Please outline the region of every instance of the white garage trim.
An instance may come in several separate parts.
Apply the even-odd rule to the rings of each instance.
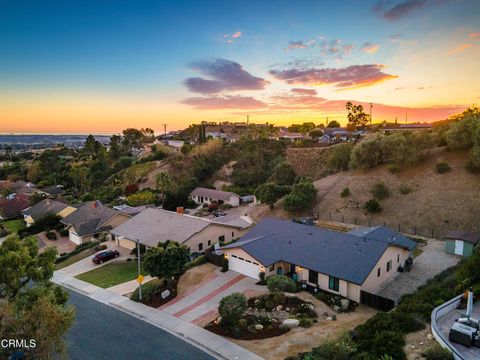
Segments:
[[[69,240],[73,242],[78,245],[81,244],[82,244],[82,237],[78,236],[77,234],[70,230],[69,233]]]
[[[454,253],[457,255],[462,255],[463,257],[464,249],[464,242],[461,240],[455,240],[455,248]]]
[[[258,263],[241,257],[230,253],[228,258],[229,264],[229,270],[235,271],[252,278],[259,280],[260,266],[262,266]]]

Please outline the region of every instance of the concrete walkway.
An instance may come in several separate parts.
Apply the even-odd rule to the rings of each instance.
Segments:
[[[223,273],[216,269],[217,276],[197,289],[183,297],[177,297],[160,308],[162,310],[178,318],[195,323],[202,323],[200,320],[205,318],[207,314],[210,319],[215,316],[221,299],[226,296],[236,292],[244,293],[247,292],[256,292],[259,294],[267,292],[266,287],[255,285],[256,281],[234,271],[230,271]]]
[[[74,278],[70,275],[60,270],[55,272],[52,281],[55,283],[83,294],[95,300],[113,307],[156,326],[177,336],[207,352],[218,359],[241,360],[261,360],[262,358],[255,354],[237,345],[222,337],[212,333],[206,330],[180,318],[173,316],[165,311],[149,307],[140,303],[134,302],[116,292],[104,289],[98,287]],[[239,274],[232,272],[234,276]]]
[[[108,290],[111,291],[115,292],[121,295],[125,295],[134,292],[138,287],[138,283],[136,279],[130,281],[110,287]],[[144,284],[154,279],[149,275],[148,275],[144,277],[143,285]]]

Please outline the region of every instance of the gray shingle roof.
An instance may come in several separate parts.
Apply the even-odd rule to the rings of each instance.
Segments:
[[[351,234],[338,232],[278,219],[265,218],[237,242],[226,246],[221,249],[240,247],[264,265],[268,266],[279,261],[283,261],[300,266],[358,284],[363,283],[387,248],[392,244],[387,241],[379,240],[381,232],[374,233],[374,238],[370,238],[368,235],[364,237]]]
[[[197,187],[191,192],[191,196],[201,196],[217,200],[228,201],[232,195],[238,197],[240,196],[234,193],[218,190],[199,187]]]
[[[476,233],[465,231],[451,231],[443,238],[448,239],[463,240],[463,241],[476,245],[480,240],[480,233]]]
[[[21,212],[24,214],[31,217],[35,222],[47,215],[52,214],[57,214],[61,211],[65,209],[68,205],[60,202],[49,199],[45,199],[27,209]]]
[[[376,227],[364,228],[352,230],[347,233],[349,234],[361,237],[368,237],[366,238],[379,241],[383,241],[389,244],[397,245],[397,246],[411,250],[416,247],[416,243],[412,240],[396,232],[385,226],[378,226]]]
[[[103,224],[120,212],[102,205],[99,201],[90,201],[83,204],[75,211],[71,214],[65,217],[61,222],[67,225],[71,225],[79,236],[83,236],[109,230],[111,230],[107,227],[102,227]]]
[[[111,231],[112,234],[132,240],[138,240],[143,244],[147,246],[155,246],[160,242],[164,242],[167,240],[171,240],[183,243],[192,236],[207,227],[211,223],[207,220],[187,215],[178,214],[174,212],[153,208],[147,208],[147,209],[117,227]]]

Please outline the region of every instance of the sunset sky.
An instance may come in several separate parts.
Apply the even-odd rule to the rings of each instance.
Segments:
[[[346,123],[345,101],[365,104],[373,103],[373,121],[404,121],[407,112],[409,122],[440,120],[480,102],[480,0],[396,0],[238,1],[152,1],[0,0],[0,133],[115,133],[127,127],[149,127],[161,131],[165,122],[169,131],[202,121],[244,121],[249,114],[252,122],[268,122],[280,125],[306,121],[325,123],[327,117]]]

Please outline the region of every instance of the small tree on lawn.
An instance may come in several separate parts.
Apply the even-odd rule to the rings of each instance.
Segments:
[[[235,326],[244,313],[247,307],[247,300],[245,296],[241,293],[236,292],[221,299],[218,310],[220,315],[222,318],[222,325],[229,326]]]
[[[157,247],[149,248],[145,253],[143,265],[146,272],[155,277],[165,277],[167,282],[167,286],[170,290],[172,287],[172,279],[181,275],[184,270],[185,265],[189,260],[189,249],[185,246],[173,241],[168,240],[164,243],[159,243]]]
[[[291,292],[295,292],[296,290],[296,286],[294,281],[286,276],[282,275],[273,275],[267,279],[267,286],[270,292],[275,293]]]

